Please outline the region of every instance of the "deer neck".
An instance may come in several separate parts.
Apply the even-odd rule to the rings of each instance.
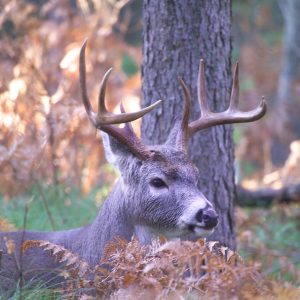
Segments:
[[[127,214],[126,206],[127,200],[120,180],[115,186],[113,190],[103,204],[103,205],[95,220],[90,224],[82,228],[80,233],[81,241],[80,249],[73,249],[77,252],[82,253],[82,258],[89,262],[90,264],[94,265],[98,264],[103,253],[105,245],[114,239],[114,237],[120,237],[129,240],[134,233],[134,227],[130,218]],[[74,236],[75,240],[76,236]]]

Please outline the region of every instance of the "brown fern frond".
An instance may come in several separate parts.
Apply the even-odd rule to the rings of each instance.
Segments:
[[[22,251],[26,251],[30,248],[35,247],[41,247],[45,251],[49,251],[52,256],[65,267],[63,268],[68,271],[70,276],[73,277],[85,278],[86,275],[92,272],[92,269],[87,262],[83,260],[76,254],[67,249],[60,245],[55,244],[47,241],[39,240],[30,240],[23,243],[22,247]]]
[[[261,295],[271,291],[265,280],[255,268],[247,266],[241,259],[239,255],[226,247],[219,247],[217,242],[207,242],[202,239],[195,242],[187,241],[167,241],[160,239],[154,240],[151,246],[144,246],[139,243],[134,237],[128,244],[121,240],[119,245],[112,243],[107,246],[105,256],[102,262],[109,266],[111,271],[104,278],[100,276],[95,280],[98,291],[102,295],[110,295],[115,291],[119,291],[114,295],[118,295],[122,290],[122,296],[128,288],[135,291],[139,290],[141,294],[146,290],[152,291],[153,299],[159,298],[172,297],[176,292],[180,295],[185,295],[192,293],[205,298],[221,296],[231,298],[237,295],[241,296],[245,294],[254,295]],[[130,297],[139,297],[135,294]]]
[[[7,219],[3,218],[0,217],[0,231],[5,232],[17,231],[16,230],[16,228],[14,224],[10,223]]]
[[[262,276],[256,266],[248,266],[237,253],[225,247],[220,246],[215,242],[207,242],[202,239],[195,242],[187,241],[169,241],[159,238],[153,241],[151,245],[145,246],[140,244],[135,237],[129,242],[119,238],[107,245],[104,256],[100,264],[93,268],[75,254],[61,246],[45,241],[27,241],[22,246],[23,252],[32,247],[40,247],[49,252],[57,261],[62,263],[62,276],[73,281],[67,281],[66,291],[70,295],[80,296],[84,299],[89,299],[91,290],[98,298],[113,299],[122,299],[126,298],[133,299],[164,299],[183,298],[187,296],[204,299],[262,299],[268,297],[273,297],[276,293],[273,285]],[[285,293],[287,289],[277,287],[278,293]]]

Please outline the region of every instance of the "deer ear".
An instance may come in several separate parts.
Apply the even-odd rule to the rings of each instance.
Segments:
[[[166,139],[165,145],[169,146],[174,147],[183,151],[186,151],[186,149],[184,131],[182,130],[181,123],[179,120],[176,120],[174,125],[169,134],[167,140]]]
[[[106,133],[102,131],[101,130],[102,139],[105,152],[105,155],[108,162],[114,165],[119,168],[119,163],[121,159],[125,159],[128,157],[133,155],[131,151],[130,151],[128,147]]]

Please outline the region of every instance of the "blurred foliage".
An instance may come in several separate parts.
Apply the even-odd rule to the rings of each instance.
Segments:
[[[273,0],[246,0],[242,1],[234,0],[233,5],[234,33],[236,38],[235,45],[240,45],[245,43],[254,42],[248,38],[250,37],[255,38],[259,36],[265,42],[269,41],[268,45],[271,46],[281,42],[283,23],[283,18],[277,2]]]
[[[294,140],[290,145],[290,153],[286,161],[282,167],[274,169],[273,171],[272,167],[266,168],[265,172],[256,172],[256,176],[252,176],[252,178],[244,179],[241,184],[246,188],[252,190],[264,187],[269,187],[275,189],[279,189],[285,186],[287,186],[300,183],[300,140]],[[255,166],[257,171],[260,167],[256,165],[258,164],[254,162],[251,164],[248,163],[243,165],[244,171],[243,169],[244,175],[247,171],[253,174],[255,169]],[[237,152],[240,151],[246,151],[248,144],[241,144]],[[263,154],[266,155],[264,151]]]
[[[89,38],[87,57],[88,90],[93,103],[96,97],[101,76],[109,67],[114,66],[117,70],[108,83],[108,107],[113,110],[122,98],[131,98],[130,103],[134,110],[139,103],[138,98],[140,80],[136,77],[128,82],[130,86],[126,87],[127,76],[135,73],[140,62],[140,49],[128,46],[114,32],[114,27],[126,32],[123,22],[119,22],[119,15],[127,1],[78,1],[74,6],[72,1],[61,1],[33,2],[18,0],[3,0],[0,5],[0,156],[1,177],[0,182],[0,192],[8,197],[21,193],[34,182],[36,178],[43,178],[48,184],[62,182],[70,186],[78,186],[86,195],[100,178],[100,165],[103,161],[103,154],[94,130],[90,125],[80,99],[78,84],[78,58],[80,47],[85,38]],[[128,110],[133,109],[125,104]]]
[[[236,208],[235,217],[236,215],[238,247],[240,253],[248,262],[252,261],[259,265],[264,275],[277,280],[287,280],[297,285],[300,285],[300,255],[299,251],[300,243],[299,233],[300,227],[300,207],[298,203],[293,205],[276,205],[269,209],[244,209]]]
[[[138,67],[134,61],[130,56],[125,54],[123,57],[122,66],[122,70],[128,75],[133,75],[138,72],[139,68]]]
[[[280,72],[282,68],[283,38],[284,19],[281,10],[284,3],[280,1],[268,0],[254,0],[236,1],[233,2],[233,56],[234,60],[238,59],[241,66],[240,70],[241,86],[240,105],[246,110],[254,107],[263,94],[266,98],[268,106],[268,111],[266,116],[262,120],[249,124],[236,125],[242,133],[237,145],[237,153],[236,157],[239,165],[238,178],[240,182],[246,178],[250,177],[256,181],[256,186],[259,186],[263,176],[278,170],[279,166],[274,166],[274,161],[272,156],[280,149],[273,147],[273,140],[279,140],[287,146],[299,137],[293,134],[289,124],[289,115],[285,111],[285,107],[279,106],[277,100],[278,80]],[[298,109],[295,105],[294,110],[300,109],[300,103],[298,100]]]

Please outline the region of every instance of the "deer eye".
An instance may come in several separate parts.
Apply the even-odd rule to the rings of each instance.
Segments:
[[[165,182],[161,179],[159,178],[155,178],[151,180],[150,183],[153,187],[158,188],[162,188],[167,186]]]

